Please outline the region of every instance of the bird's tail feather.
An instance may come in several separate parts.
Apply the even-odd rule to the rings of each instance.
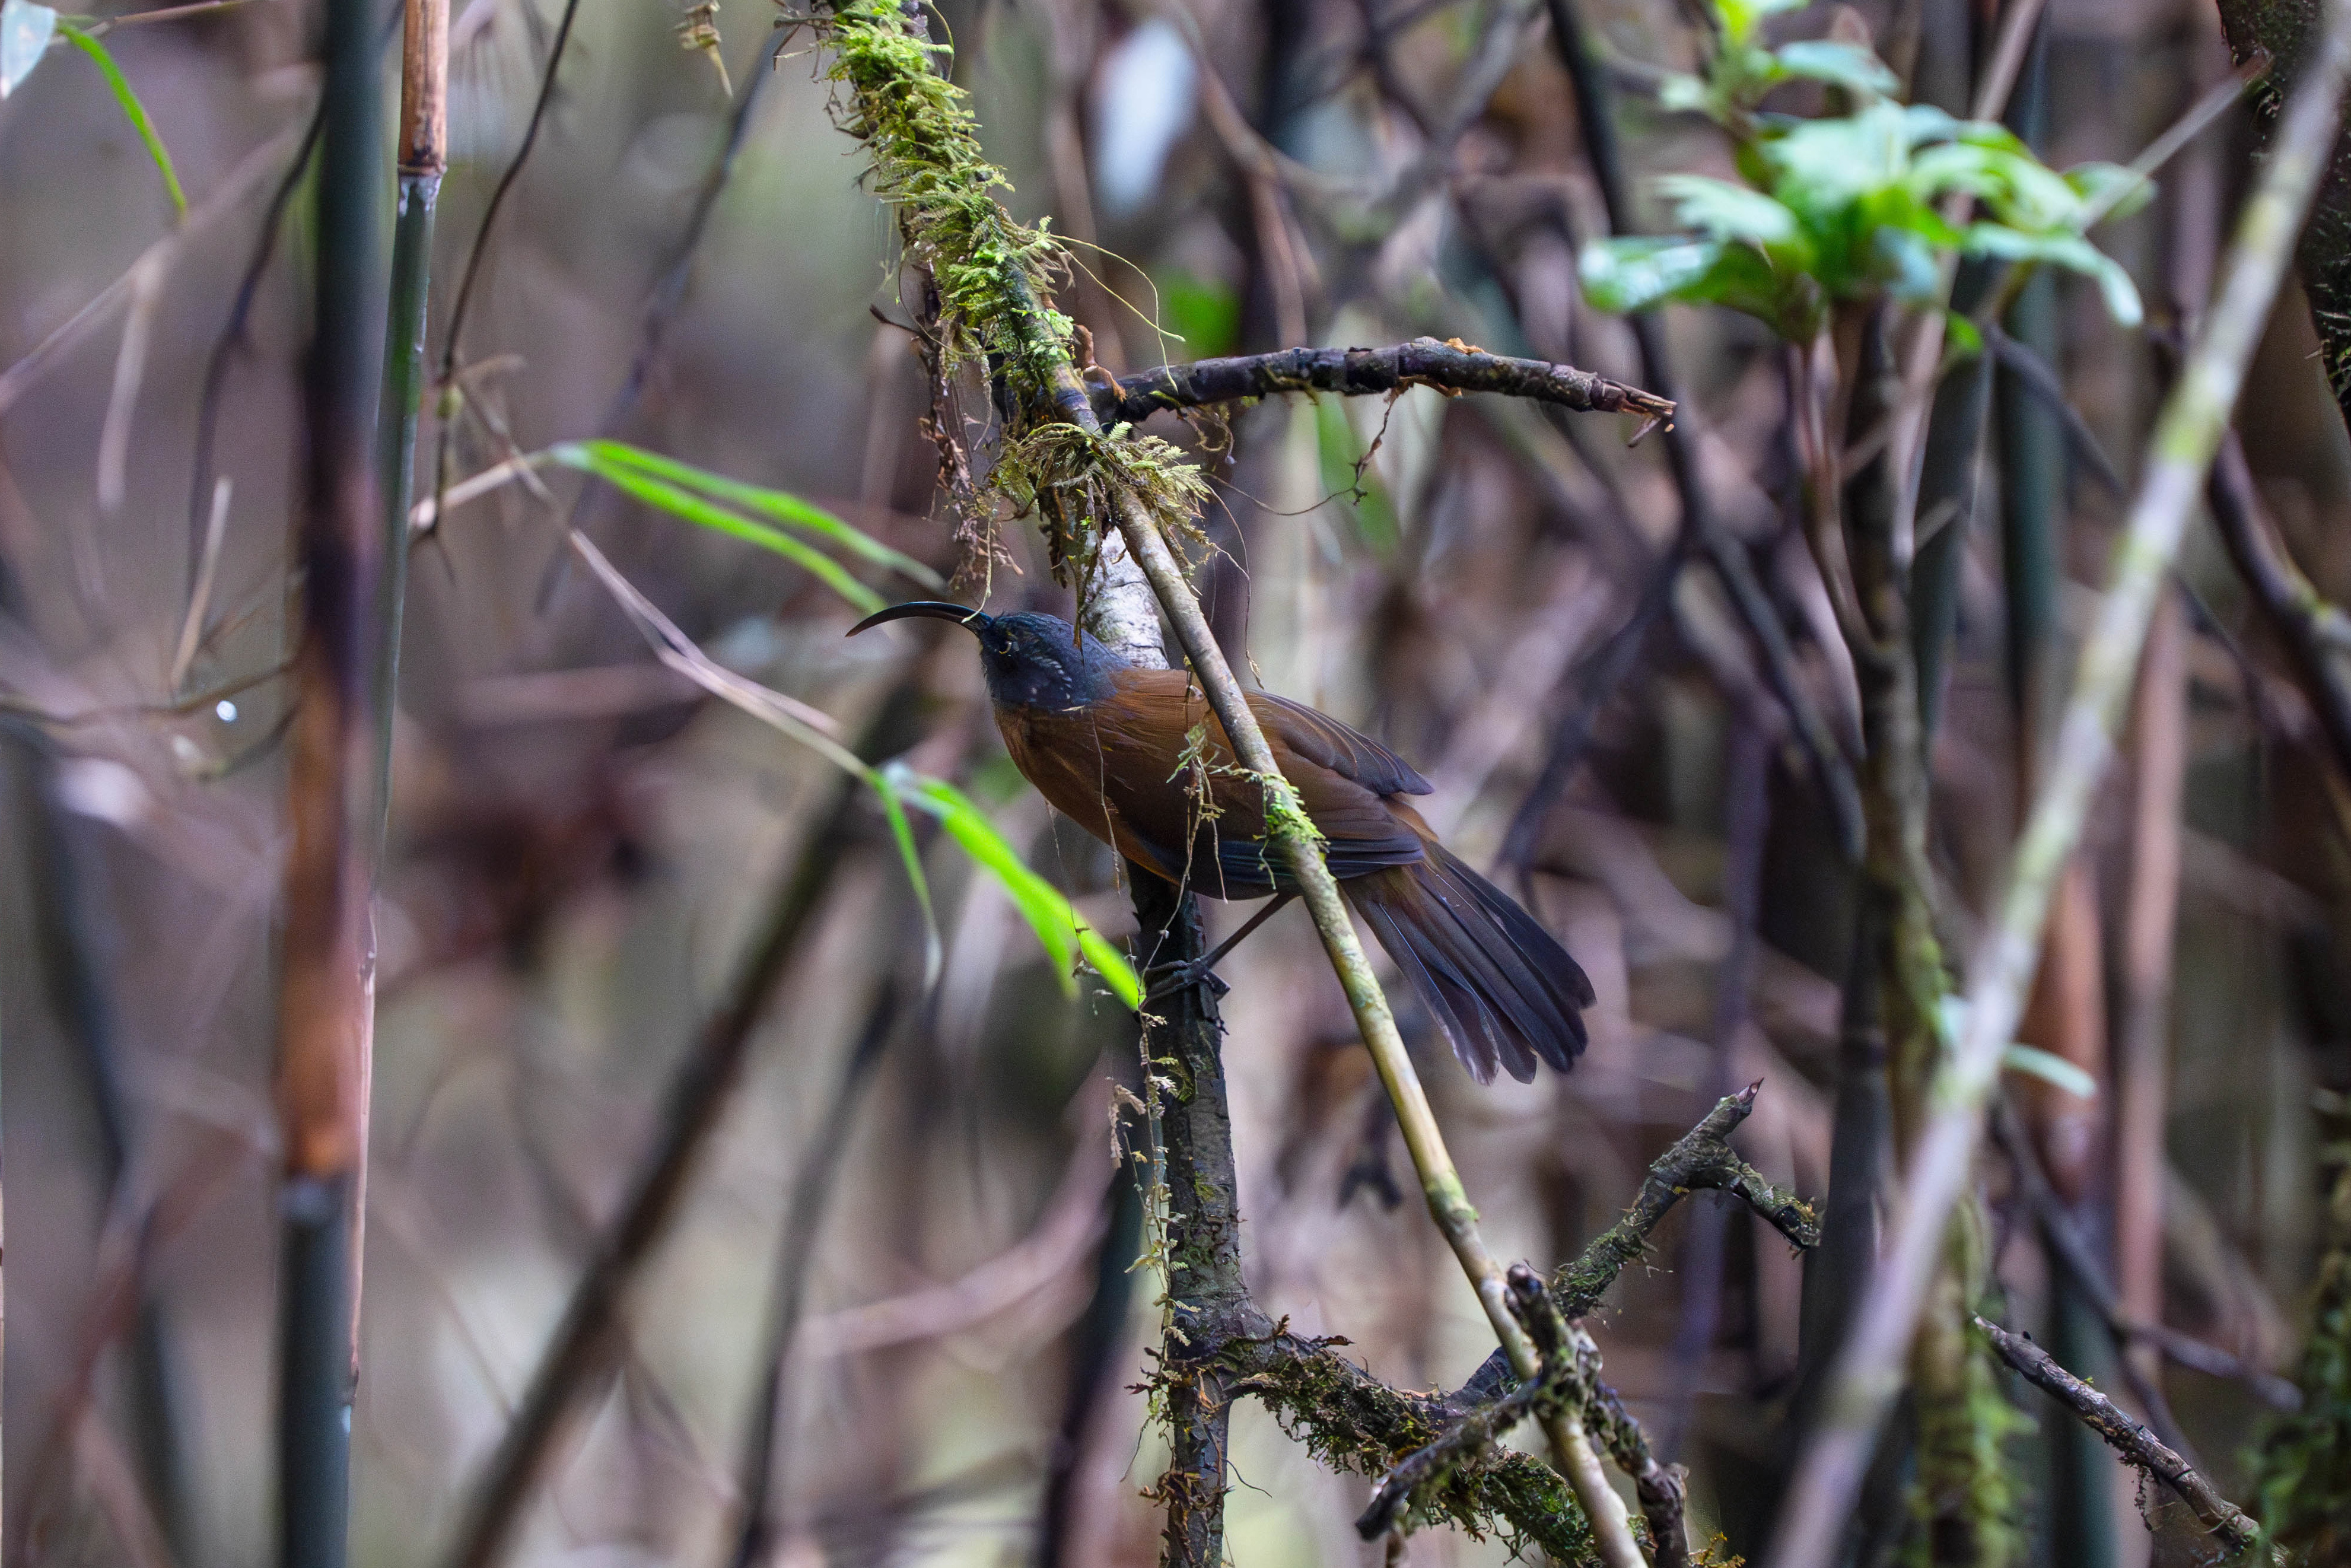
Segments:
[[[1580,1011],[1594,1000],[1589,979],[1562,946],[1512,899],[1432,841],[1422,862],[1345,880],[1341,887],[1399,967],[1420,1000],[1450,1037],[1457,1055],[1478,1082],[1490,1082],[1498,1065],[1521,1082],[1532,1080],[1538,1060],[1564,1072],[1582,1051],[1588,1036]]]

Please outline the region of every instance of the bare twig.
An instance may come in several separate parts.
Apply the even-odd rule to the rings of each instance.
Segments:
[[[579,7],[579,0],[566,0],[523,138],[496,184],[471,244],[449,317],[444,348],[434,383],[439,392],[438,421],[433,472],[433,515],[437,517],[444,508],[443,494],[449,488],[458,413],[465,402],[457,374],[463,329],[496,218],[536,144],[553,99],[559,71]]]
[[[2051,1183],[2032,1138],[2004,1101],[1992,1108],[1992,1134],[2011,1161],[2021,1190],[2060,1273],[2103,1320],[2118,1351],[2123,1352],[2122,1371],[2134,1396],[2168,1444],[2184,1450],[2187,1447],[2158,1382],[2146,1377],[2128,1358],[2130,1326],[2123,1321],[2114,1292],[2079,1227]]]
[[[535,146],[552,102],[559,73],[579,7],[579,0],[566,0],[524,136],[496,184],[470,246],[450,316],[437,381],[445,387],[456,369],[463,330],[496,221]]]
[[[2351,3],[2330,4],[2327,44],[2288,112],[2286,125],[2240,221],[2226,281],[2157,424],[2150,460],[2116,556],[2115,577],[2085,649],[2047,777],[2038,791],[1995,918],[1970,970],[1969,1006],[1960,1037],[1933,1095],[1931,1113],[1905,1165],[1902,1207],[1864,1311],[1834,1371],[1823,1423],[1805,1442],[1768,1561],[1785,1568],[1826,1558],[1862,1479],[1931,1281],[1944,1255],[1945,1227],[1970,1178],[1987,1098],[2022,1010],[2053,894],[2112,749],[2111,736],[2137,665],[2147,626],[2236,398],[2333,141],[2344,83],[2351,74]]]
[[[2011,1368],[2065,1405],[2127,1463],[2169,1488],[2189,1505],[2200,1523],[2233,1552],[2252,1545],[2260,1534],[2254,1521],[2227,1500],[2175,1451],[2113,1404],[2107,1397],[2061,1366],[2028,1337],[2004,1329],[1978,1315],[1973,1322]]]
[[[2206,1341],[2126,1313],[2090,1241],[2051,1185],[2032,1143],[2003,1104],[1993,1107],[1992,1133],[2016,1171],[2022,1195],[2050,1239],[2052,1255],[2105,1322],[2119,1350],[2144,1343],[2180,1366],[2214,1377],[2241,1383],[2266,1406],[2288,1412],[2299,1407],[2299,1396],[2291,1381],[2268,1372]],[[2159,1385],[2126,1361],[2122,1375],[2166,1442],[2185,1451],[2186,1446]]]
[[[217,504],[214,470],[219,422],[232,354],[242,339],[261,281],[277,247],[277,238],[284,216],[314,152],[325,121],[324,99],[311,114],[296,153],[273,191],[235,292],[229,316],[207,356],[198,408],[195,448],[188,505],[189,553],[188,570],[192,607],[203,572],[202,559],[206,549],[208,508]],[[174,692],[184,676],[184,667],[173,681]]]
[[[2213,519],[2231,559],[2286,646],[2303,682],[2337,769],[2351,779],[2351,616],[2325,597],[2294,560],[2261,497],[2234,430],[2225,434],[2208,481],[2207,495]]]
[[[1125,377],[1092,394],[1096,416],[1105,427],[1122,421],[1138,423],[1152,413],[1316,390],[1352,395],[1386,394],[1420,383],[1456,392],[1491,392],[1547,402],[1577,412],[1633,413],[1653,424],[1672,420],[1676,408],[1672,401],[1574,367],[1506,356],[1425,337],[1381,349],[1298,349],[1161,367]]]
[[[670,259],[649,294],[638,327],[636,346],[626,374],[605,413],[601,427],[609,434],[618,429],[641,393],[664,343],[668,327],[684,294],[695,259],[719,198],[731,178],[765,86],[774,70],[771,65],[754,71],[741,92],[734,95],[726,134],[696,191],[694,206],[673,248]]]
[[[1652,1164],[1631,1207],[1610,1229],[1589,1244],[1577,1260],[1553,1276],[1552,1287],[1562,1312],[1572,1318],[1586,1315],[1596,1305],[1617,1273],[1644,1252],[1647,1237],[1676,1202],[1692,1189],[1708,1188],[1727,1192],[1743,1201],[1800,1249],[1814,1246],[1819,1239],[1817,1218],[1812,1205],[1771,1183],[1729,1147],[1727,1137],[1751,1112],[1761,1085],[1761,1080],[1719,1102],[1707,1116]]]
[[[525,1504],[583,1398],[611,1367],[620,1334],[619,1311],[628,1289],[668,1225],[698,1156],[744,1069],[758,1022],[786,974],[834,873],[853,844],[858,780],[845,774],[781,886],[722,1008],[707,1021],[670,1082],[654,1136],[586,1273],[575,1286],[566,1311],[479,1484],[458,1534],[451,1561],[461,1568],[486,1568],[502,1558]],[[894,727],[898,698],[892,698],[873,728],[876,735]]]

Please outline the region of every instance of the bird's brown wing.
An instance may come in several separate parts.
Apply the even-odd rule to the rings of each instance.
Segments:
[[[1061,712],[1002,709],[998,719],[1016,764],[1054,807],[1135,862],[1214,897],[1262,897],[1288,881],[1267,854],[1261,789],[1238,768],[1231,747],[1197,687],[1180,671],[1121,672],[1114,695],[1084,708]],[[1416,773],[1378,744],[1301,706],[1252,693],[1250,700],[1281,769],[1296,789],[1308,815],[1327,840],[1326,857],[1340,879],[1421,860],[1423,838],[1388,809],[1379,785],[1427,788]],[[1203,812],[1196,798],[1203,784],[1214,810]]]
[[[1378,741],[1312,708],[1270,693],[1249,693],[1248,701],[1270,738],[1277,737],[1294,754],[1359,784],[1379,796],[1431,794],[1433,786],[1398,755]]]
[[[1401,793],[1426,791],[1426,782],[1386,748],[1312,710],[1261,693],[1249,697],[1280,768],[1326,841],[1326,859],[1351,904],[1370,925],[1476,1080],[1489,1082],[1498,1070],[1529,1081],[1541,1061],[1564,1071],[1585,1045],[1582,1010],[1594,1000],[1591,982],[1555,938],[1510,898],[1441,847]],[[1267,854],[1261,789],[1235,767],[1232,751],[1197,690],[1178,672],[1123,672],[1111,698],[1066,713],[999,709],[998,722],[1017,765],[1056,808],[1141,865],[1213,897],[1259,897],[1288,885],[1288,873]],[[1215,811],[1204,815],[1196,801],[1203,785]]]

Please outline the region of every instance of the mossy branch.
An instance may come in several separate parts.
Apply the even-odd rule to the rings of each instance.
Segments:
[[[1522,1263],[1510,1269],[1507,1281],[1511,1308],[1522,1329],[1539,1345],[1540,1370],[1501,1398],[1462,1414],[1434,1440],[1404,1458],[1375,1487],[1368,1506],[1355,1522],[1359,1533],[1366,1542],[1384,1536],[1421,1493],[1437,1491],[1454,1474],[1483,1458],[1509,1431],[1531,1416],[1553,1419],[1588,1402],[1591,1378],[1583,1369],[1565,1324],[1548,1297],[1540,1276]]]

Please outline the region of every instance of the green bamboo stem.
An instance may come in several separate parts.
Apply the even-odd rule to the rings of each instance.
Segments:
[[[424,350],[435,206],[445,164],[449,0],[405,0],[398,171],[399,181],[380,420],[379,480],[383,492],[382,546],[385,552],[376,690],[377,737],[373,840],[378,885],[391,801],[391,750],[400,664],[415,452]]]
[[[288,734],[287,815],[276,1072],[285,1153],[279,1199],[281,1328],[277,1422],[279,1561],[287,1568],[340,1568],[346,1558],[355,1320],[353,1208],[363,1144],[368,1002],[362,975],[368,944],[363,779],[375,638],[377,493],[371,475],[381,297],[377,267],[381,182],[375,28],[365,0],[329,0],[326,14],[326,75],[318,203],[315,326],[305,371],[308,461],[298,538],[302,610],[294,668],[296,715]]]
[[[448,0],[404,0],[397,204],[377,428],[377,479],[381,491],[380,549],[381,571],[374,607],[371,714],[374,728],[366,837],[363,846],[371,910],[361,935],[360,977],[366,1018],[360,1037],[357,1150],[350,1202],[350,1365],[354,1385],[359,1372],[359,1310],[362,1282],[377,953],[371,904],[381,890],[392,797],[392,765],[411,530],[409,521],[435,201],[445,163]]]
[[[2225,280],[2158,422],[2149,462],[2114,559],[2113,580],[2085,645],[2046,774],[2014,854],[1998,915],[1971,963],[1968,1009],[1958,1046],[1930,1092],[1928,1119],[1907,1162],[1887,1251],[1855,1332],[1832,1375],[1820,1426],[1806,1440],[1766,1562],[1785,1568],[1830,1561],[1885,1415],[1901,1385],[1900,1369],[1944,1249],[1947,1225],[1968,1184],[2000,1058],[2020,1018],[2059,875],[2081,833],[2092,795],[2105,772],[2152,613],[2226,425],[2327,159],[2351,67],[2351,0],[2329,0],[2325,41],[2288,110],[2272,156],[2238,223]]]

